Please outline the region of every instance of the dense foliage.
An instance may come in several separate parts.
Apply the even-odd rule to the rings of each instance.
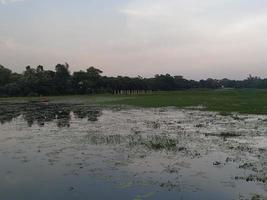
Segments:
[[[267,88],[267,80],[251,76],[247,79],[243,81],[234,81],[226,79],[220,80],[210,79],[197,81],[184,79],[182,76],[172,76],[168,74],[164,75],[156,75],[152,78],[132,77],[122,77],[124,76],[112,77],[102,76],[102,71],[93,67],[88,68],[86,71],[78,71],[71,74],[69,70],[69,65],[67,64],[57,64],[55,67],[55,71],[45,70],[43,66],[38,66],[34,68],[27,66],[25,70],[22,74],[15,73],[8,69],[0,65],[0,96],[28,96],[51,95],[82,94],[102,93],[107,92],[112,93],[120,91],[160,91],[168,91],[198,88],[209,88],[214,89],[222,87],[222,86],[236,88]]]

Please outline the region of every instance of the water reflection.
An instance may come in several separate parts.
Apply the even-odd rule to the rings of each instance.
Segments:
[[[267,160],[265,147],[252,146],[248,143],[256,134],[266,138],[266,120],[254,120],[253,115],[248,121],[234,120],[228,116],[224,117],[214,114],[196,111],[191,111],[143,109],[132,109],[122,110],[98,108],[86,105],[60,104],[37,104],[10,104],[0,105],[0,121],[5,125],[0,125],[0,159],[1,163],[0,178],[0,199],[68,199],[187,199],[218,199],[222,200],[235,199],[250,199],[253,194],[266,195],[265,186],[258,180],[267,180],[266,165]],[[251,175],[255,175],[256,180],[246,179]],[[106,196],[102,196],[103,192],[98,188],[104,188]],[[55,128],[55,124],[59,127],[68,127],[66,128]],[[255,130],[255,122],[259,128]],[[43,197],[39,196],[42,191]]]
[[[94,108],[90,106],[82,105],[61,104],[45,103],[33,103],[29,104],[0,104],[0,123],[3,124],[11,121],[15,118],[22,116],[27,123],[30,128],[34,123],[42,127],[46,124],[44,123],[53,122],[55,119],[58,127],[69,127],[72,113],[73,113],[75,118],[84,119],[88,118],[88,121],[97,121],[101,114],[101,110],[97,108]]]

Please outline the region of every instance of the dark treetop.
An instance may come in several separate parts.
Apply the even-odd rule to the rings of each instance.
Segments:
[[[0,65],[0,96],[27,96],[50,95],[82,94],[103,93],[112,93],[122,91],[165,91],[180,90],[198,88],[204,88],[215,89],[223,87],[236,88],[267,88],[267,79],[263,79],[256,77],[249,76],[246,80],[240,81],[225,79],[221,80],[211,79],[197,81],[191,80],[187,80],[181,76],[172,76],[168,74],[155,75],[153,78],[131,77],[122,76],[112,77],[102,76],[102,71],[93,67],[88,68],[86,71],[78,71],[71,74],[69,70],[69,65],[67,64],[57,64],[55,67],[55,71],[48,70],[44,70],[44,67],[39,65],[35,68],[27,66],[24,72],[20,74],[12,72],[11,70]]]

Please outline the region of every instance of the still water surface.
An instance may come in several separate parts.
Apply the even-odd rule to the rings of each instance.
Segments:
[[[267,116],[222,116],[209,112],[169,109],[127,109],[94,107],[82,105],[64,104],[0,104],[0,200],[7,200],[15,199],[26,200],[37,199],[41,200],[78,199],[121,199],[125,200],[156,199],[202,199],[209,200],[250,199],[257,194],[263,197],[267,195],[267,187],[265,183],[267,172],[266,166],[267,152],[266,136],[267,124]]]

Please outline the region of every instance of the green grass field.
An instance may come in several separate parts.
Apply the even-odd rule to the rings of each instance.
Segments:
[[[246,90],[190,90],[186,91],[164,92],[156,92],[151,94],[141,95],[99,95],[77,96],[69,96],[49,97],[50,101],[54,102],[75,103],[81,103],[103,105],[125,105],[139,107],[165,107],[172,106],[180,108],[195,106],[202,106],[208,111],[218,111],[223,114],[227,114],[231,112],[235,112],[251,114],[267,114],[267,90],[258,90],[248,89]],[[31,100],[37,98],[24,97],[19,98],[0,98],[0,102],[23,102]]]

